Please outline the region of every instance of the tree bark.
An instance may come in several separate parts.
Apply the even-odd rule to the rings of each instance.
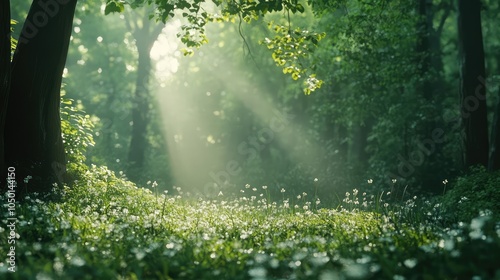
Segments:
[[[485,77],[485,68],[483,42],[481,24],[480,0],[458,0],[458,20],[459,42],[461,68],[460,77],[461,116],[463,129],[464,163],[465,168],[476,165],[488,166],[488,128],[487,115]]]
[[[7,104],[5,130],[5,158],[8,165],[16,168],[16,179],[19,185],[25,186],[19,191],[32,192],[39,192],[52,189],[52,183],[62,183],[65,170],[65,161],[60,122],[60,91],[63,71],[68,50],[77,0],[54,1],[34,0],[24,24],[12,62],[11,83],[9,99]],[[23,184],[23,180],[29,175],[33,179],[27,184]]]
[[[0,175],[0,186],[4,185],[5,175],[7,171],[4,159],[5,156],[4,151],[4,137],[5,115],[10,85],[10,65],[11,49],[10,18],[11,20],[10,11],[10,0],[2,0],[0,4]]]

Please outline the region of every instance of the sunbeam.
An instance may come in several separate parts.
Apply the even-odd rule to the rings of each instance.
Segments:
[[[166,82],[167,86],[159,90],[157,96],[163,119],[164,134],[168,145],[171,172],[176,185],[202,194],[216,194],[227,190],[236,191],[237,184],[256,181],[251,174],[250,166],[262,164],[263,178],[271,178],[271,166],[285,173],[293,171],[286,168],[286,162],[298,163],[312,167],[321,167],[322,150],[308,134],[298,118],[285,107],[274,105],[272,94],[264,85],[259,84],[233,60],[224,55],[225,49],[221,43],[216,46],[206,46],[190,58],[185,58],[176,75]],[[271,161],[271,153],[277,149],[287,153],[287,159]],[[223,109],[224,104],[241,109],[229,112]],[[235,121],[234,125],[223,125],[229,119]],[[274,179],[262,183],[271,185],[275,183]],[[255,123],[243,121],[247,118],[254,119]],[[301,174],[313,178],[316,174]]]

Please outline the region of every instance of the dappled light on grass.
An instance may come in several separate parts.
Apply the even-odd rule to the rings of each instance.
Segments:
[[[361,190],[346,194],[345,200],[336,208],[319,208],[308,195],[275,197],[267,195],[266,188],[246,186],[239,197],[227,198],[223,193],[215,199],[194,198],[179,187],[171,192],[159,192],[152,183],[148,188],[138,188],[106,169],[93,166],[76,186],[59,191],[61,201],[43,201],[34,193],[19,206],[19,237],[16,243],[20,268],[15,277],[22,279],[27,277],[77,279],[101,279],[105,277],[129,279],[404,279],[413,278],[444,279],[462,275],[476,276],[486,280],[499,273],[497,252],[500,247],[500,223],[492,218],[491,213],[484,212],[477,218],[444,228],[434,219],[436,206],[414,198],[401,205],[393,203],[377,208],[375,199],[389,200],[387,195],[368,197],[366,206],[354,202],[366,199]],[[2,234],[7,233],[5,213],[0,228]],[[6,262],[1,260],[0,273],[6,273]],[[5,239],[1,239],[0,250],[6,249]]]

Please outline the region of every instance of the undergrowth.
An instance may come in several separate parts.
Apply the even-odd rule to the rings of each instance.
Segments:
[[[304,279],[500,279],[500,224],[490,212],[484,211],[472,219],[459,222],[447,227],[441,227],[441,206],[414,196],[400,204],[387,202],[390,194],[371,196],[357,190],[347,193],[341,204],[334,208],[322,207],[320,198],[308,198],[307,194],[292,198],[285,196],[274,198],[267,195],[266,188],[242,187],[243,193],[237,198],[226,199],[223,194],[213,199],[187,197],[179,187],[171,194],[158,192],[155,183],[146,188],[140,188],[103,167],[92,166],[72,187],[55,188],[61,198],[56,201],[46,200],[33,193],[16,207],[16,241],[14,245],[8,244],[6,238],[9,234],[7,204],[1,206],[0,243],[0,277],[6,279]],[[9,272],[9,246],[15,246],[16,272]]]

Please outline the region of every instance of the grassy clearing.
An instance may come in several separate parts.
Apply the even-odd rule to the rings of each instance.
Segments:
[[[246,187],[240,197],[228,199],[223,194],[215,199],[197,199],[188,197],[179,189],[173,194],[158,193],[155,189],[138,188],[104,168],[93,166],[75,186],[60,191],[60,200],[47,200],[32,194],[16,207],[17,222],[16,229],[17,237],[15,245],[16,273],[9,272],[8,252],[11,245],[7,243],[9,232],[7,217],[7,205],[1,205],[0,240],[0,278],[5,279],[322,279],[500,279],[500,222],[487,210],[471,220],[448,224],[443,219],[441,205],[418,198],[409,199],[401,203],[389,203],[387,194],[371,196],[356,190],[347,194],[340,205],[334,209],[322,206],[320,199],[303,195],[289,199],[285,195],[274,200],[264,188]]]

